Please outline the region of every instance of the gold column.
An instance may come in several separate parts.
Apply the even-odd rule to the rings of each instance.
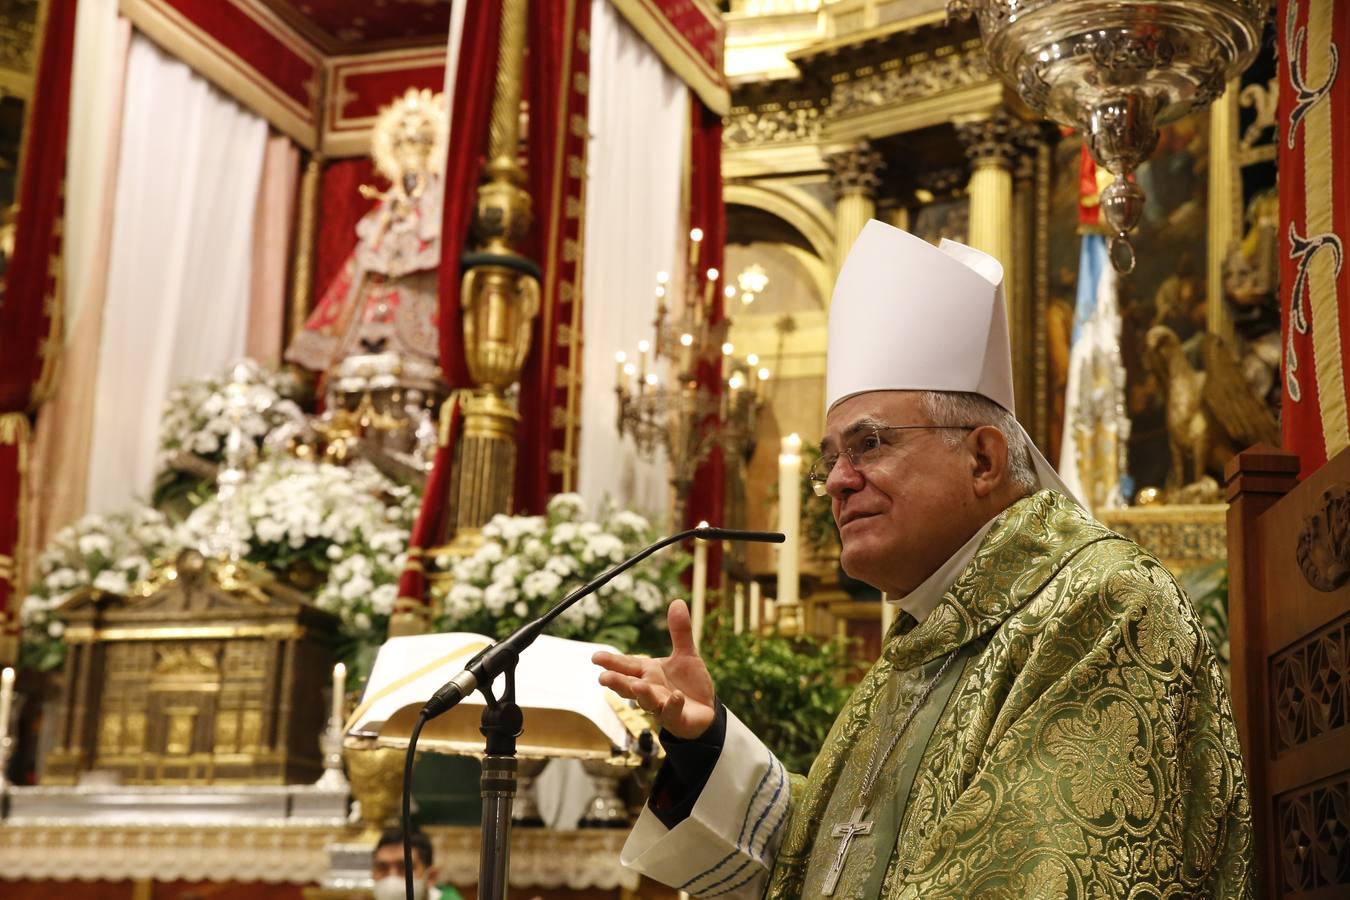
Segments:
[[[1034,375],[1034,332],[1036,328],[1036,312],[1031,290],[1032,258],[1032,244],[1034,232],[1035,158],[1033,153],[1020,153],[1013,162],[1013,216],[1012,239],[1013,250],[1006,278],[1017,301],[1012,318],[1010,335],[1014,381],[1014,396],[1019,399],[1019,418],[1029,432],[1033,432],[1040,411],[1032,404]]]
[[[849,251],[868,221],[876,216],[875,197],[884,163],[880,155],[866,141],[855,146],[826,156],[825,160],[831,171],[831,183],[836,195],[835,226],[835,257],[836,273],[842,265]]]
[[[523,187],[526,177],[518,162],[520,146],[520,120],[527,0],[504,0],[499,55],[484,182],[479,188],[473,228],[479,251],[468,255],[461,291],[466,360],[476,386],[464,407],[464,427],[450,484],[455,546],[466,549],[477,545],[479,529],[495,514],[510,512],[517,452],[515,442],[519,413],[505,392],[518,380],[529,349],[531,325],[540,305],[539,269],[518,251],[532,222],[531,199]]]
[[[885,211],[884,220],[889,224],[902,230],[909,231],[911,223],[910,220],[910,212],[908,208],[902,205],[897,205],[890,208]]]
[[[1239,83],[1236,79],[1229,82],[1226,92],[1212,106],[1210,114],[1210,133],[1207,224],[1208,232],[1206,293],[1207,330],[1224,338],[1231,343],[1234,337],[1233,322],[1227,306],[1223,284],[1223,266],[1228,253],[1242,237],[1243,208],[1240,170],[1237,157],[1239,138]]]
[[[302,331],[312,304],[314,250],[319,198],[319,184],[323,159],[318,153],[312,153],[309,158],[300,182],[292,272],[291,291],[286,340],[287,344]]]
[[[1005,112],[999,111],[991,115],[959,121],[954,124],[973,167],[967,188],[970,204],[968,243],[973,247],[990,254],[1003,264],[1005,271],[1005,293],[1010,323],[1015,321],[1016,289],[1013,238],[1013,163],[1017,154],[1015,122]]]

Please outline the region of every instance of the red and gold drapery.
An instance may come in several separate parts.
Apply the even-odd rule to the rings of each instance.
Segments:
[[[53,384],[62,340],[62,297],[61,290],[63,193],[75,18],[75,3],[48,3],[33,97],[24,143],[15,247],[0,289],[0,483],[0,660],[11,661],[17,656],[18,607],[27,587],[19,582],[25,569],[18,557],[23,546],[22,533],[26,518],[22,503],[31,437],[31,417]]]
[[[1278,162],[1280,182],[1280,291],[1283,346],[1282,385],[1282,423],[1284,447],[1299,454],[1305,477],[1350,444],[1350,266],[1345,258],[1347,237],[1350,233],[1350,162],[1343,151],[1350,142],[1350,75],[1344,62],[1350,59],[1350,8],[1320,0],[1279,0],[1279,116],[1281,131]]]
[[[580,416],[582,274],[588,131],[588,100],[590,3],[585,0],[530,4],[525,94],[529,104],[528,187],[533,201],[534,221],[526,254],[542,268],[541,309],[533,325],[530,354],[521,375],[519,401],[521,417],[514,497],[516,512],[542,514],[550,495],[575,489],[576,455]]]
[[[472,385],[465,356],[461,308],[461,281],[460,258],[467,238],[485,151],[496,74],[501,17],[501,0],[476,0],[467,4],[454,96],[451,100],[451,133],[444,182],[445,187],[441,237],[441,260],[438,275],[439,313],[439,361],[444,379],[454,389]],[[422,554],[444,540],[449,517],[448,488],[460,421],[457,401],[449,400],[443,413],[440,441],[417,520],[411,534],[407,565],[399,583],[399,605],[423,605],[426,601]]]
[[[701,250],[703,268],[716,268],[720,274],[715,286],[709,322],[716,325],[725,319],[723,285],[727,276],[723,270],[726,227],[721,172],[722,124],[720,116],[696,100],[691,105],[689,184],[688,208],[690,227],[702,228],[704,235]],[[714,442],[709,457],[696,471],[691,494],[685,508],[683,527],[694,527],[702,520],[714,525],[723,525],[725,489],[725,460],[720,442]],[[698,371],[699,384],[716,400],[720,399],[723,389],[721,356],[700,363]],[[710,549],[708,574],[709,584],[715,588],[720,582],[721,546],[715,542]]]
[[[724,70],[725,22],[714,0],[610,0],[613,6],[658,55],[666,66],[690,88],[708,109],[720,116],[730,112],[730,89]]]

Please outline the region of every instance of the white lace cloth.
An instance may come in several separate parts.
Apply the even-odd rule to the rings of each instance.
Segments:
[[[327,844],[354,839],[353,832],[337,828],[262,823],[244,826],[91,825],[75,822],[0,825],[0,885],[5,880],[107,881],[136,879],[317,884],[328,871]],[[620,866],[619,851],[627,834],[625,830],[559,831],[521,828],[512,833],[510,884],[515,887],[594,889],[637,888],[639,875]],[[476,881],[479,852],[479,830],[475,827],[433,827],[428,828],[440,871],[452,873],[455,883]]]

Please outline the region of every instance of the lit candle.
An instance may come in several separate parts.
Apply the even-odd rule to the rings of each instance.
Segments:
[[[688,264],[691,269],[696,268],[699,259],[700,251],[700,244],[704,235],[703,231],[699,228],[694,228],[690,230],[689,239],[689,249]]]
[[[706,616],[706,604],[708,545],[707,541],[696,538],[694,549],[692,596],[692,624],[695,647],[700,645],[703,628]],[[704,520],[698,523],[698,528],[707,528],[710,524]]]
[[[14,668],[6,667],[0,675],[0,738],[8,737],[9,732],[9,721],[12,705],[16,673]]]
[[[649,356],[651,348],[651,343],[645,339],[640,341],[638,345],[639,355],[639,380],[646,381],[649,362]]]
[[[615,356],[616,362],[616,386],[622,390],[626,388],[625,371],[625,367],[627,356],[624,351],[618,351]]]
[[[344,712],[345,687],[346,679],[346,667],[342,662],[338,662],[334,667],[332,674],[332,697],[331,720],[340,724],[345,721]]]
[[[706,278],[705,289],[703,299],[703,308],[709,316],[713,308],[717,280],[720,276],[719,270],[715,268],[709,268],[706,273]]]
[[[734,589],[733,596],[733,630],[735,634],[740,634],[744,632],[745,618],[745,599],[743,585],[737,584]]]
[[[798,598],[798,549],[800,517],[801,440],[798,434],[792,433],[782,439],[779,460],[779,531],[785,535],[785,542],[779,546],[779,563],[777,577],[777,603],[785,605],[785,611],[796,605]]]
[[[761,588],[759,582],[752,580],[750,584],[749,599],[749,627],[752,634],[757,634],[760,628],[761,612]]]

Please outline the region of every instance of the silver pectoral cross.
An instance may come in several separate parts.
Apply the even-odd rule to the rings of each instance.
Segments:
[[[834,861],[826,875],[822,890],[823,896],[831,896],[835,890],[842,873],[847,855],[852,841],[855,836],[872,834],[873,822],[862,820],[865,809],[862,805],[855,808],[849,821],[834,826],[831,832],[832,837],[839,838],[840,842]]]

